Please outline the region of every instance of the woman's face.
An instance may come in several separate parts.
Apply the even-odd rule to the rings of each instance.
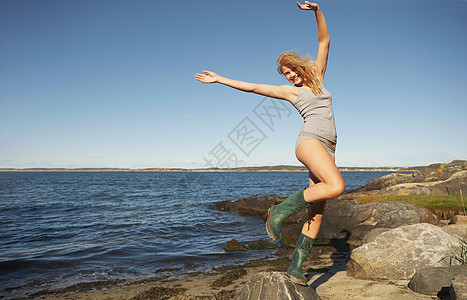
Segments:
[[[303,83],[303,78],[301,75],[301,74],[297,68],[292,66],[288,67],[289,66],[282,66],[281,69],[281,71],[284,75],[288,81],[297,86],[301,86]]]

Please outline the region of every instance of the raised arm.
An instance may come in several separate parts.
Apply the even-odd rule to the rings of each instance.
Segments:
[[[251,83],[227,78],[210,71],[204,71],[204,75],[199,73],[195,75],[196,79],[204,83],[217,83],[225,85],[236,89],[242,91],[246,92],[255,93],[261,95],[278,99],[287,100],[293,103],[296,99],[298,95],[298,91],[295,87],[288,85],[278,86],[272,85]]]
[[[317,57],[315,64],[318,68],[320,74],[323,80],[326,69],[329,50],[330,41],[330,37],[328,31],[327,25],[323,14],[321,10],[318,5],[318,4],[305,1],[305,4],[300,4],[298,1],[297,4],[301,10],[313,10],[315,13],[317,23],[318,31],[318,43],[319,41]]]

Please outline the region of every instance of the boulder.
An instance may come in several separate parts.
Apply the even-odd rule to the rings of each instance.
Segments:
[[[441,296],[449,296],[451,283],[453,278],[459,276],[467,274],[467,265],[458,265],[460,266],[444,267],[433,267],[423,268],[417,271],[408,284],[409,288],[415,292],[422,294],[429,295],[436,295],[441,298]]]
[[[249,250],[246,246],[242,244],[235,239],[232,239],[225,244],[225,250],[226,252],[243,251]]]
[[[260,300],[295,299],[310,300],[321,299],[314,289],[308,286],[303,286],[295,284],[289,279],[285,273],[277,272],[262,272],[253,276],[238,293],[234,297],[235,300],[252,300],[250,299]]]
[[[373,242],[365,244],[353,250],[347,265],[347,275],[358,279],[377,280],[408,280],[419,270],[426,267],[436,267],[449,266],[451,260],[451,256],[458,252],[460,248],[459,237],[442,229],[442,228],[429,224],[424,223],[399,227],[380,234]],[[453,264],[461,264],[457,261],[453,260]]]
[[[459,275],[452,279],[452,281],[450,289],[450,294],[451,300],[467,300],[467,274],[462,274],[464,275]]]
[[[425,181],[434,181],[445,180],[452,176],[455,173],[462,170],[467,170],[467,161],[463,160],[455,160],[449,163],[438,163],[434,164],[424,167],[420,167],[412,168],[420,172]]]
[[[376,228],[395,228],[404,225],[408,225],[420,223],[427,223],[436,224],[436,219],[430,211],[417,205],[401,202],[382,202],[362,204],[356,204],[346,201],[340,201],[340,203],[334,203],[326,208],[323,218],[323,222],[321,228],[321,237],[327,239],[342,238],[350,232],[349,243],[359,246],[367,233]]]

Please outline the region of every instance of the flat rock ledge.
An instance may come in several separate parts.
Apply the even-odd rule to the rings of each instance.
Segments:
[[[249,300],[253,299],[258,300],[298,299],[303,300],[314,300],[321,299],[314,289],[308,286],[302,286],[292,283],[286,274],[282,272],[262,272],[253,276],[238,293],[234,297],[235,300]]]

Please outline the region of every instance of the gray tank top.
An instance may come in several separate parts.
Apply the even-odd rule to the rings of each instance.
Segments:
[[[330,93],[322,86],[322,94],[317,96],[308,88],[304,87],[298,87],[298,97],[293,104],[304,119],[304,122],[300,132],[308,132],[313,133],[334,143],[337,143],[337,136],[335,122],[332,107],[332,98]]]

